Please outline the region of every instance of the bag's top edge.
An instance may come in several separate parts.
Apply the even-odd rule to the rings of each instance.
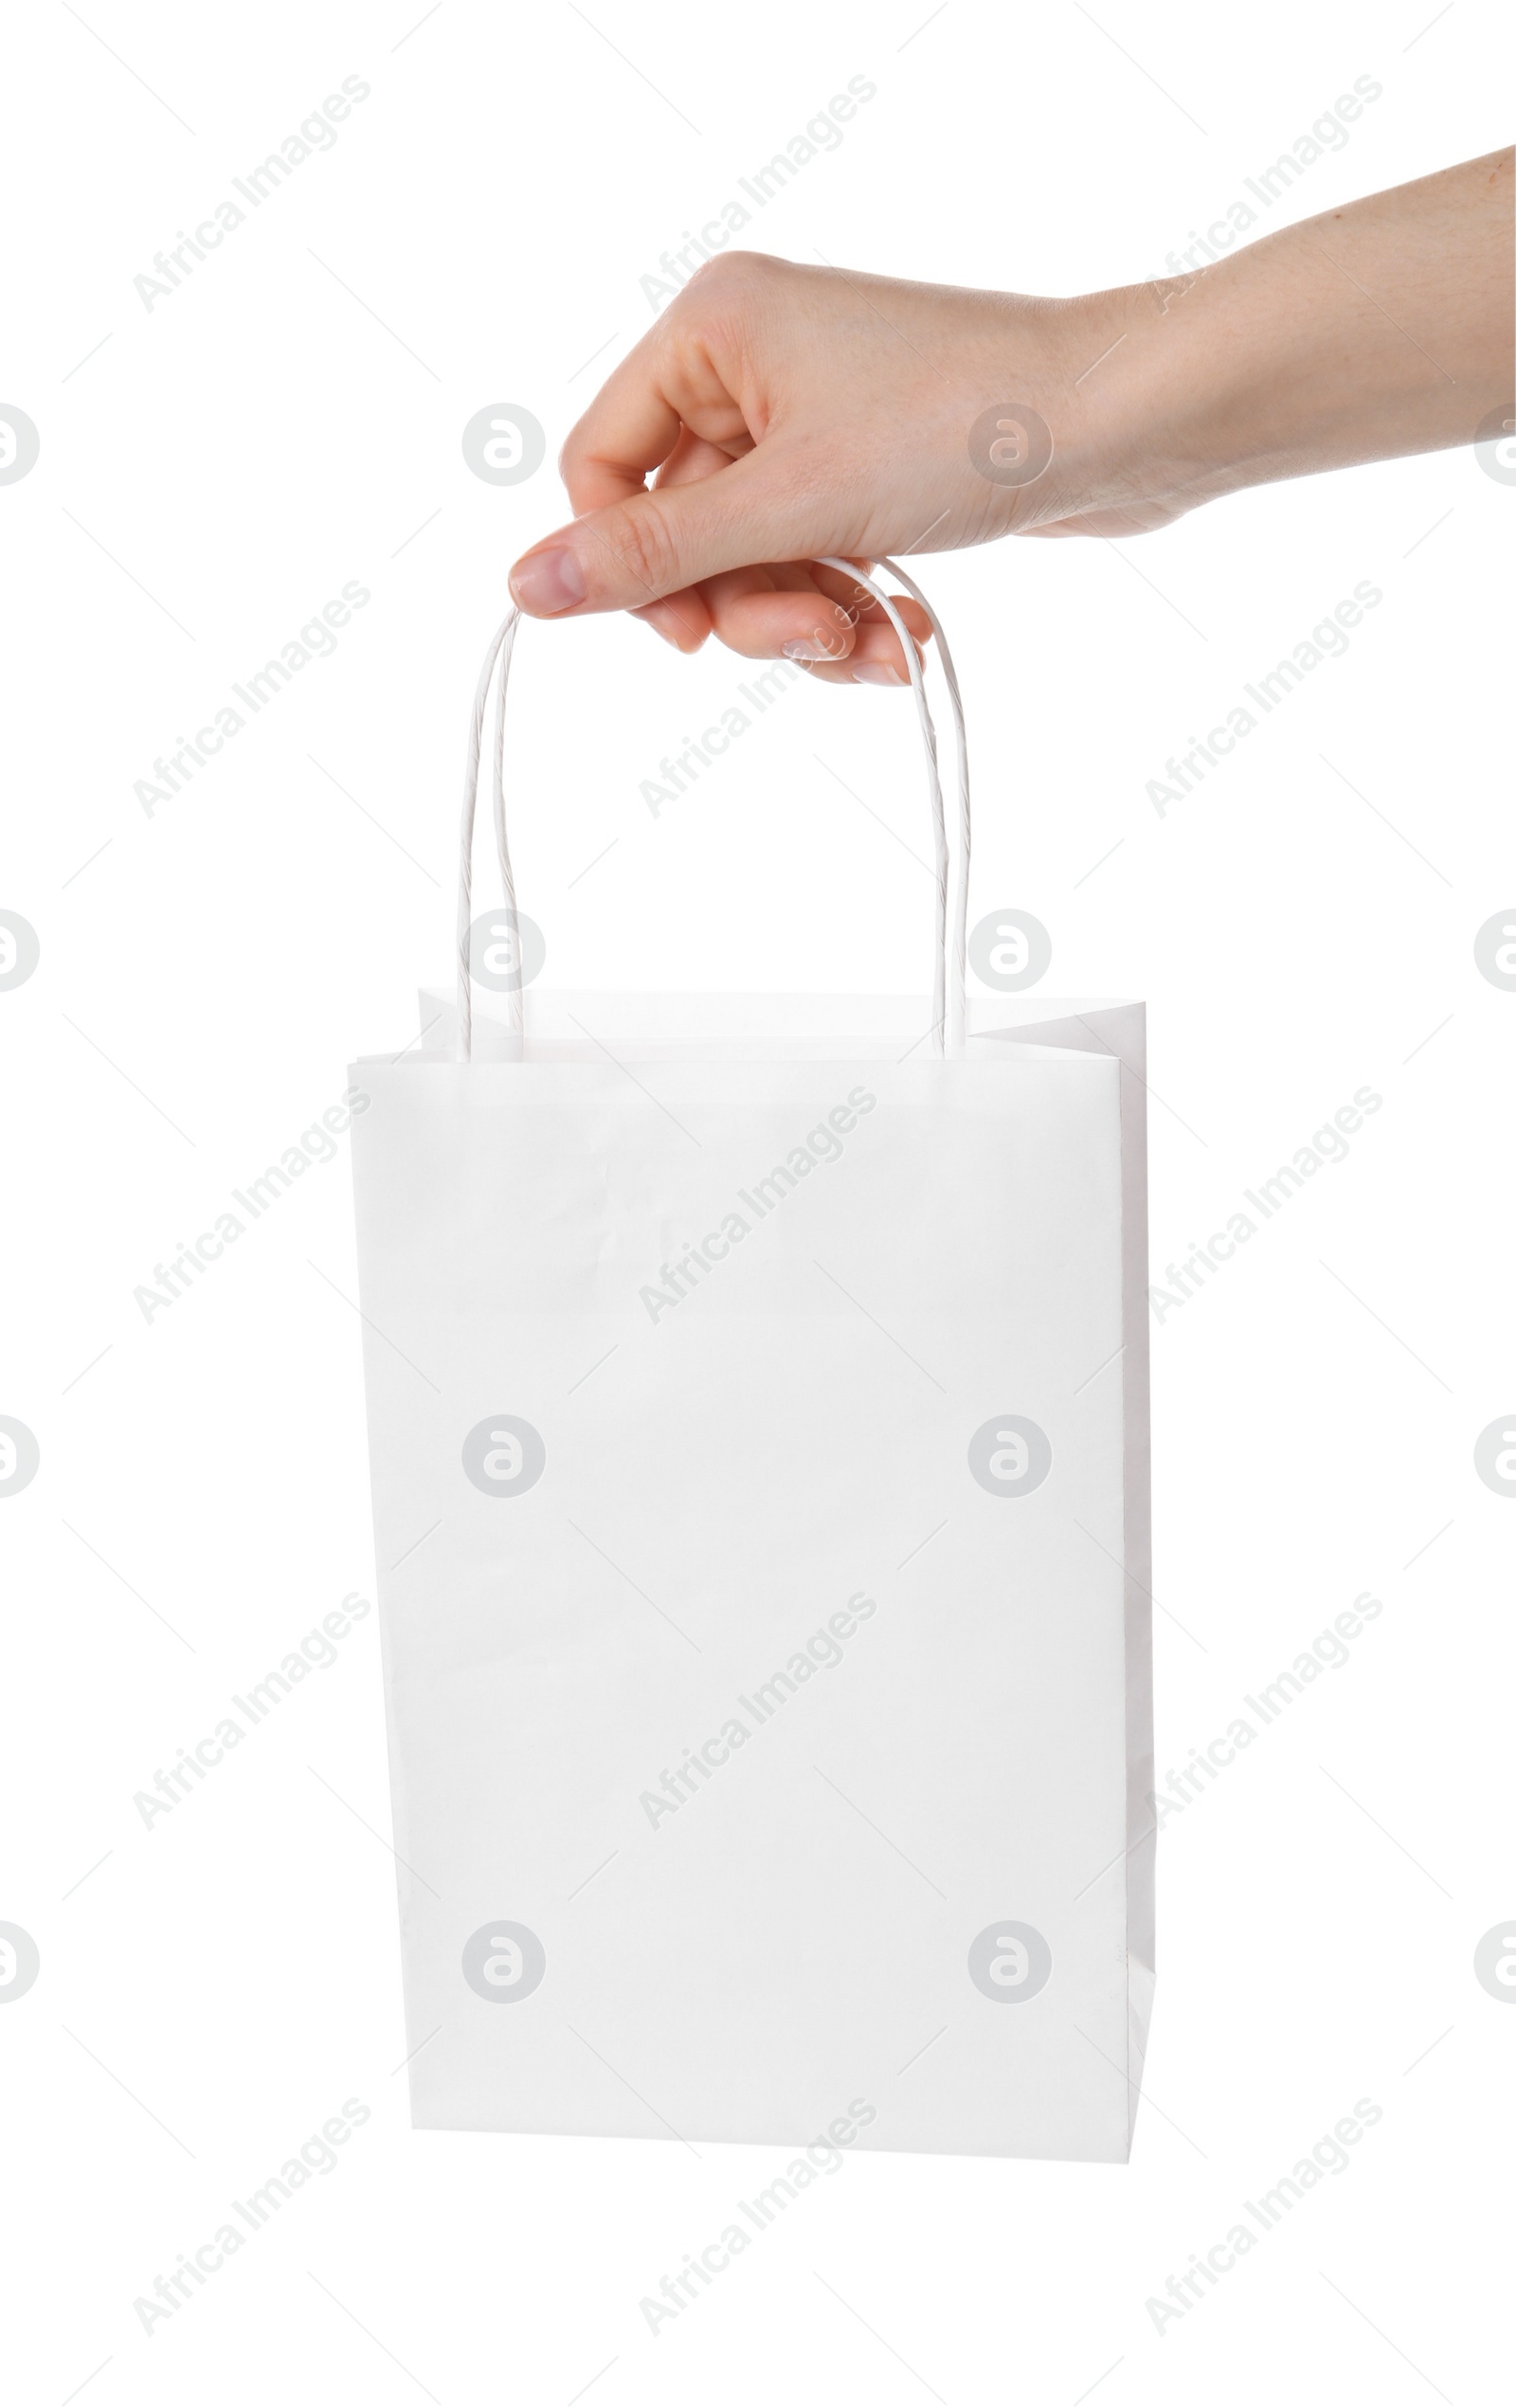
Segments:
[[[475,1012],[473,1056],[478,1063],[631,1058],[932,1061],[932,1010],[927,998],[898,996],[702,994],[539,989],[532,986],[523,999],[524,1031],[510,1024],[511,997],[489,997]],[[1143,1004],[1110,999],[1007,995],[972,998],[968,1011],[968,1058],[983,1057],[983,1040],[1128,1056],[1142,1046]],[[458,1061],[456,1011],[450,995],[422,990],[419,1038],[398,1051],[360,1058],[368,1068],[385,1060],[402,1066]]]

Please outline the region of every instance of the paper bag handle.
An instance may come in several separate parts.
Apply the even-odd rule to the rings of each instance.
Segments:
[[[903,586],[927,614],[941,657],[955,728],[959,800],[959,852],[952,926],[950,1019],[948,1024],[948,845],[934,729],[916,648],[893,601],[875,582],[845,559],[824,555],[821,563],[849,577],[881,605],[901,641],[916,705],[926,756],[934,842],[935,920],[932,1044],[935,1054],[962,1051],[966,1033],[966,948],[971,842],[971,812],[965,722],[955,668],[940,620],[914,580],[893,560],[882,558],[877,565]],[[472,997],[470,954],[473,841],[484,718],[497,662],[499,671],[492,764],[495,833],[507,919],[516,961],[520,959],[516,897],[508,839],[503,782],[504,717],[511,662],[521,613],[513,606],[492,639],[478,682],[471,719],[461,820],[457,927],[457,1010],[460,1059],[472,1058]],[[511,1025],[523,1027],[522,990],[518,984],[509,995]]]

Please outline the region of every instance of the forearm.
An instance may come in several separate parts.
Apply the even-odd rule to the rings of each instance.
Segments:
[[[1109,457],[1092,478],[1107,506],[1170,494],[1192,503],[1263,481],[1469,442],[1489,414],[1512,398],[1512,153],[1504,152],[1363,200],[1275,234],[1187,279],[1134,287],[1093,302],[1097,324],[1105,302],[1117,349],[1095,373],[1084,436]]]

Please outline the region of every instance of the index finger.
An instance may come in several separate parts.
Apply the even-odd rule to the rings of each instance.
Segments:
[[[670,459],[684,429],[735,458],[753,445],[741,406],[707,352],[686,354],[673,330],[654,329],[610,374],[567,439],[559,464],[576,516],[642,492],[647,475]]]

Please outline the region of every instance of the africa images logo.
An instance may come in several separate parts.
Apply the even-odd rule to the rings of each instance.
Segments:
[[[748,1209],[728,1211],[719,1228],[687,1248],[673,1266],[666,1262],[660,1267],[661,1285],[648,1283],[639,1293],[653,1323],[692,1293],[701,1274],[707,1274],[739,1244],[817,1168],[841,1159],[844,1140],[875,1106],[877,1100],[872,1091],[859,1085],[763,1177],[737,1191],[738,1203]]]

